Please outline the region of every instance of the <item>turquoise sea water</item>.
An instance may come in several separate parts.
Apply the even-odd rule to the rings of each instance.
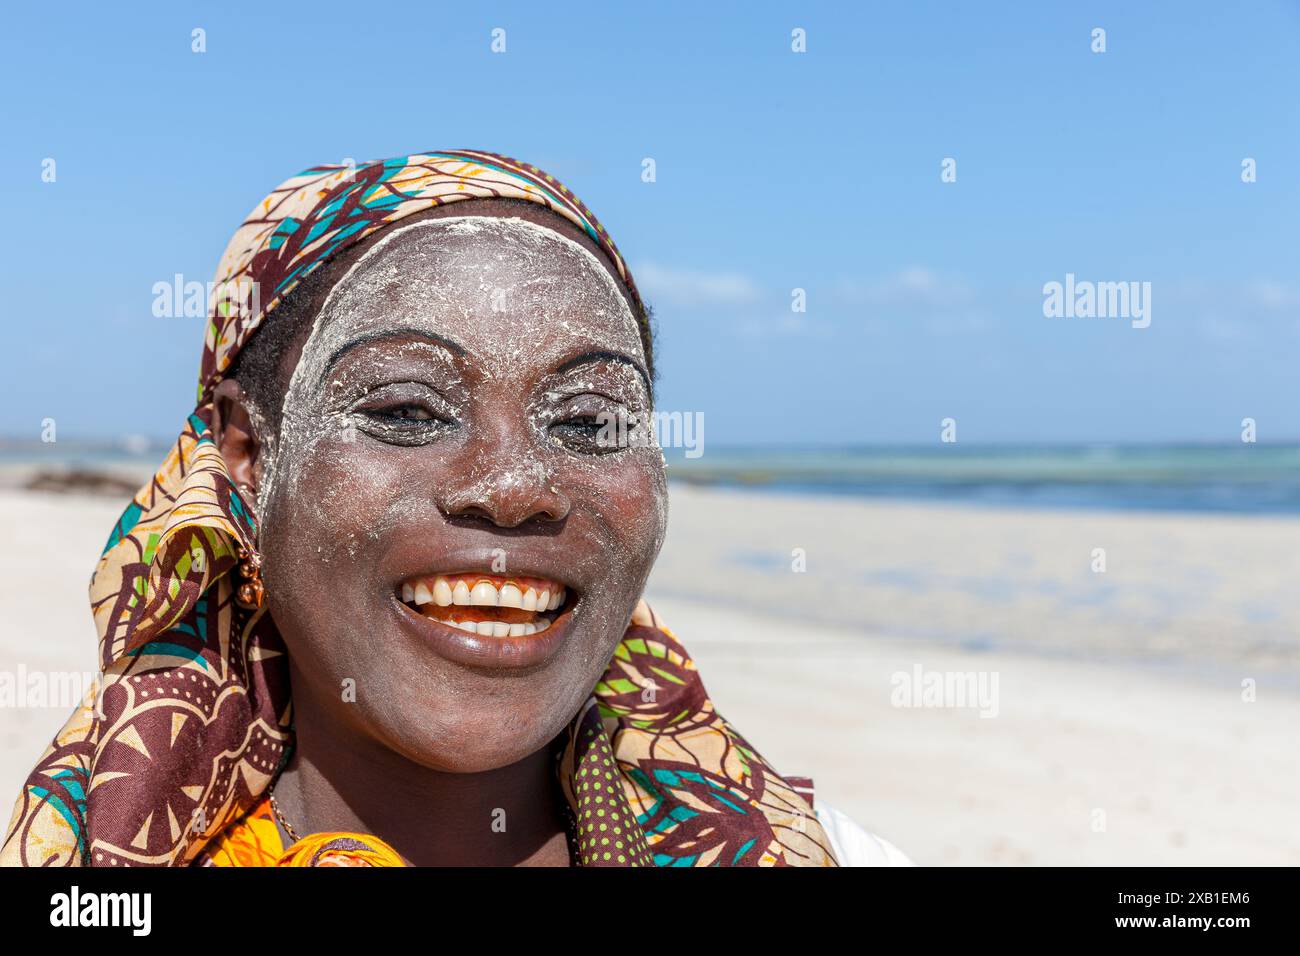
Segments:
[[[1300,514],[1300,444],[1237,444],[1231,445],[1109,446],[978,446],[806,448],[707,448],[701,457],[689,460],[679,451],[666,451],[671,479],[718,486],[879,498],[913,499],[1012,506],[1156,510],[1163,511]]]

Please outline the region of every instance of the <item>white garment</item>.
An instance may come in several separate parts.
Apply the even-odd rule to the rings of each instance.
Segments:
[[[889,842],[866,831],[843,813],[819,800],[815,800],[815,812],[818,820],[830,840],[832,852],[841,866],[915,866],[909,858]]]

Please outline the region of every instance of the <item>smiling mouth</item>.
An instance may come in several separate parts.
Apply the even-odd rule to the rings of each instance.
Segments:
[[[481,636],[492,637],[524,637],[545,632],[570,602],[568,589],[561,583],[543,578],[489,574],[481,572],[462,572],[410,578],[400,585],[400,596],[403,603],[426,618]]]

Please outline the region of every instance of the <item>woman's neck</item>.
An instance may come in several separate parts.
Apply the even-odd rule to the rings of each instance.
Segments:
[[[562,798],[557,787],[553,754],[548,746],[509,766],[480,773],[452,773],[425,768],[350,726],[331,718],[315,701],[305,680],[293,681],[296,747],[290,761],[275,784],[275,801],[299,838],[318,832],[339,831],[372,834],[393,846],[410,865],[424,866],[568,866],[570,861]]]

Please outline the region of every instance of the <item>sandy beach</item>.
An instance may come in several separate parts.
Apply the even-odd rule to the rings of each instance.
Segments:
[[[1295,735],[1300,723],[1300,608],[1293,585],[1300,577],[1300,520],[1294,518],[995,509],[712,490],[673,485],[669,537],[647,596],[695,657],[719,708],[781,772],[813,777],[818,795],[924,864],[1300,864],[1300,830],[1294,824],[1300,781]],[[85,595],[89,572],[123,503],[114,498],[8,490],[1,491],[0,670],[93,671],[96,645]],[[0,729],[0,797],[7,808],[32,763],[66,716],[65,708],[6,708]],[[947,684],[934,698],[921,692],[933,679]],[[1097,571],[1096,549],[1104,549],[1105,571]]]

